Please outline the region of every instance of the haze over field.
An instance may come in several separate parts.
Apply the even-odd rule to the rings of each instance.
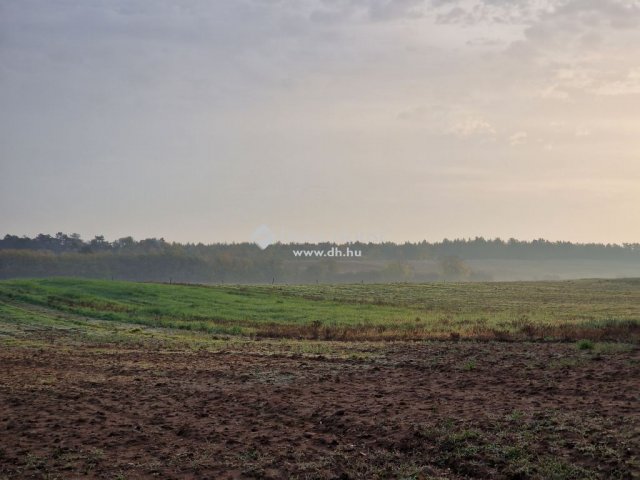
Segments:
[[[281,241],[414,240],[481,236],[560,239],[584,242],[636,242],[640,234],[640,68],[640,2],[628,0],[358,0],[78,1],[18,1],[0,0],[0,235],[65,231],[108,236],[162,237],[177,241],[249,241],[259,225],[267,225]]]

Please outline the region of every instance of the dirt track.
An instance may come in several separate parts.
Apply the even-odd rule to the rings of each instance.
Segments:
[[[79,348],[74,350],[13,348],[0,349],[0,478],[434,478],[584,478],[587,474],[603,478],[637,478],[640,447],[640,350],[598,353],[578,351],[574,344],[436,343],[392,344],[375,351],[366,359],[348,359],[222,352],[180,352]]]

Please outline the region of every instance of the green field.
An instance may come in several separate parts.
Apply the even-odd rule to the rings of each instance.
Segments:
[[[224,337],[230,336],[343,340],[377,340],[447,338],[466,338],[512,340],[575,340],[580,339],[637,341],[640,335],[640,279],[547,282],[402,284],[210,286],[157,284],[57,278],[51,279],[0,281],[0,335],[6,337],[27,326],[32,329],[74,329],[82,333],[133,325],[165,332],[194,332]]]

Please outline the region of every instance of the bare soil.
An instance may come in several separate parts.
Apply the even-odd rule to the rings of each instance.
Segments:
[[[360,358],[262,352],[173,351],[90,346],[38,348],[16,346],[0,348],[0,478],[200,479],[258,478],[639,478],[640,426],[640,350],[636,347],[603,351],[579,351],[573,343],[427,342],[423,343],[394,343],[375,347]]]

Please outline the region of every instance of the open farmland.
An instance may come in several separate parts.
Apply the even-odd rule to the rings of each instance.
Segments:
[[[0,282],[0,478],[102,478],[107,479],[186,478],[435,478],[632,479],[640,475],[640,350],[638,346],[640,281],[630,280],[479,284],[259,286],[196,286],[59,279]]]
[[[589,280],[554,282],[386,284],[287,286],[199,286],[65,279],[21,280],[0,282],[0,300],[6,321],[19,323],[24,315],[29,322],[60,323],[78,320],[105,320],[115,323],[130,323],[153,327],[200,331],[212,334],[316,339],[367,340],[456,338],[532,340],[575,340],[586,338],[597,340],[638,340],[640,333],[640,280]]]

